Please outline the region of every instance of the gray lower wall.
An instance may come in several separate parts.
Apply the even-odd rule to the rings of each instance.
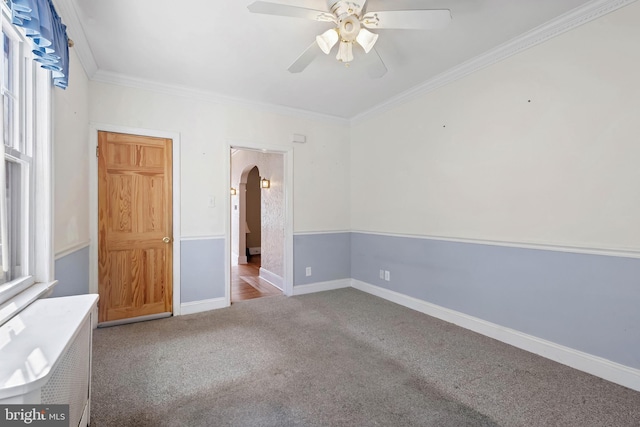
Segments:
[[[300,285],[351,278],[394,291],[631,367],[640,370],[640,259],[434,240],[417,238],[346,232],[342,233],[294,235],[294,285]],[[224,238],[181,241],[181,302],[190,302],[224,297]],[[55,261],[56,278],[59,282],[51,296],[56,297],[88,293],[89,273],[89,250],[88,246]],[[379,269],[391,271],[391,280],[387,282],[379,278]],[[312,267],[312,277],[305,276],[306,266]]]
[[[351,278],[391,290],[575,349],[635,368],[640,368],[640,259],[454,242],[415,238],[353,233],[351,241]],[[388,282],[379,278],[379,269],[390,270],[392,279]]]
[[[50,297],[57,297],[86,294],[89,294],[89,269],[90,249],[87,245],[87,247],[80,249],[60,258],[55,261],[55,277],[58,282],[53,291]]]
[[[189,240],[181,241],[181,302],[189,302],[222,297],[225,297],[224,270],[224,239],[207,239],[205,240]],[[90,248],[86,247],[60,258],[55,261],[55,277],[59,281],[50,297],[56,297],[85,294],[89,293],[89,274]]]
[[[294,251],[294,286],[350,278],[351,274],[350,248],[351,232],[341,233],[313,234],[305,234],[295,235],[293,243]],[[306,267],[312,267],[312,276],[306,276]]]
[[[181,240],[180,273],[180,281],[181,303],[225,297],[225,274],[224,237],[215,239],[187,240]]]

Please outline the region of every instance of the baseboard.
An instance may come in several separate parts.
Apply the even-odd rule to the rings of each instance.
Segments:
[[[341,279],[337,280],[320,282],[310,284],[294,286],[293,289],[293,295],[300,295],[331,290],[332,290],[350,287],[352,280],[350,279]]]
[[[184,315],[193,314],[206,311],[227,307],[228,305],[225,297],[221,298],[217,298],[190,302],[182,303],[180,307],[180,315]]]
[[[89,413],[90,397],[88,401],[85,405],[80,421],[78,425],[79,427],[90,426],[89,417]]]
[[[640,370],[548,341],[508,328],[503,327],[483,320],[415,298],[393,291],[353,279],[350,286],[357,289],[462,327],[535,354],[637,391],[640,391]]]
[[[259,277],[267,281],[277,288],[283,290],[284,283],[284,279],[280,276],[272,272],[261,267],[259,271]]]

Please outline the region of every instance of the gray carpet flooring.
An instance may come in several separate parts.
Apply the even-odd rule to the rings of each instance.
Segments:
[[[111,426],[528,426],[640,426],[640,393],[603,380],[353,289],[345,289],[287,298],[279,296],[241,302],[221,310],[96,330],[94,336],[91,426]]]

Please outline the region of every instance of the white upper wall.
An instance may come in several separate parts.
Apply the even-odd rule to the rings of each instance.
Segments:
[[[74,49],[69,49],[70,58],[69,87],[65,90],[53,88],[54,118],[54,138],[53,142],[54,170],[54,251],[57,254],[89,243],[89,209],[88,150],[89,96],[88,79],[77,57]]]
[[[344,125],[137,89],[88,81],[71,48],[71,84],[67,91],[55,90],[55,252],[59,253],[89,241],[88,122],[155,130],[177,131],[181,134],[182,236],[224,235],[224,198],[229,197],[226,181],[227,144],[260,143],[294,147],[294,231],[299,232],[357,230],[603,248],[639,250],[640,243],[640,200],[638,196],[640,145],[635,142],[640,134],[640,78],[640,51],[635,44],[640,38],[640,3],[635,3],[398,107],[354,124],[351,131]],[[292,144],[292,133],[306,134],[307,144]],[[209,208],[209,195],[217,198],[216,208]]]
[[[238,106],[223,105],[208,101],[120,86],[90,82],[90,120],[94,123],[160,131],[180,132],[181,154],[181,236],[222,236],[225,232],[225,198],[230,197],[225,174],[229,160],[228,144],[239,145],[245,142],[270,146],[294,147],[294,231],[328,231],[349,229],[349,200],[348,187],[349,171],[348,125],[325,121],[306,119]],[[307,135],[307,144],[293,144],[291,136],[295,133]],[[216,207],[209,207],[210,196],[215,197]]]
[[[626,250],[640,250],[640,190],[640,77],[640,1],[628,6],[391,110],[358,122],[351,129],[351,209],[353,229],[367,231]]]

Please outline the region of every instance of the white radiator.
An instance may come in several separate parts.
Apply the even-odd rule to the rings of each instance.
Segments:
[[[83,295],[71,297],[55,298],[37,300],[9,321],[0,327],[0,341],[4,340],[6,344],[2,349],[2,364],[0,364],[0,404],[69,404],[69,426],[87,426],[89,422],[90,396],[92,323],[96,312],[97,295]]]

